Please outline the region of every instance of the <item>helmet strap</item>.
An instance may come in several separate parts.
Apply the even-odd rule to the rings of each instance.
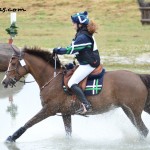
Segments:
[[[77,32],[81,29],[83,25],[81,24],[77,24]]]

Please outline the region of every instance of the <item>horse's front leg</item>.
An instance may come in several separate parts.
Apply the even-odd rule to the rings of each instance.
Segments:
[[[71,137],[72,130],[71,119],[71,115],[69,114],[66,115],[65,113],[64,115],[62,115],[63,120],[66,133],[67,138],[68,137]]]
[[[15,140],[19,138],[26,130],[35,124],[47,118],[48,117],[56,114],[57,113],[53,111],[53,113],[51,110],[49,106],[50,105],[46,105],[32,118],[22,127],[17,130],[13,135],[8,137],[6,140],[6,142],[15,142]]]

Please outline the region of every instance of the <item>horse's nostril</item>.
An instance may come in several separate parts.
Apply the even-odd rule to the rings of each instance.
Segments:
[[[1,83],[2,85],[6,85],[6,81],[4,80],[2,80]]]
[[[5,88],[9,87],[8,86],[7,82],[6,81],[2,81],[1,83],[4,87]]]
[[[3,80],[2,85],[5,86],[6,84],[5,80],[4,82]]]

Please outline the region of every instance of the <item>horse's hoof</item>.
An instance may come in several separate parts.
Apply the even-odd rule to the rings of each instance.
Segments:
[[[13,140],[12,136],[9,136],[5,141],[5,143],[11,143],[16,141],[14,140]]]

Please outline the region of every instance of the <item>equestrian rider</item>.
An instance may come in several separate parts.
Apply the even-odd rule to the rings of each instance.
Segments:
[[[88,14],[86,11],[84,12],[77,13],[71,16],[74,28],[75,28],[76,32],[75,38],[72,41],[71,45],[65,48],[58,47],[53,49],[53,53],[56,53],[61,55],[66,54],[75,54],[77,61],[78,59],[79,65],[79,66],[75,71],[70,79],[68,83],[68,86],[74,93],[81,102],[83,106],[83,107],[76,111],[82,114],[87,113],[85,112],[93,110],[91,105],[85,96],[83,92],[79,86],[78,87],[78,83],[84,79],[86,77],[96,68],[100,65],[100,58],[96,43],[95,39],[94,39],[93,35],[96,31],[97,28],[95,23],[93,21],[89,21]]]

